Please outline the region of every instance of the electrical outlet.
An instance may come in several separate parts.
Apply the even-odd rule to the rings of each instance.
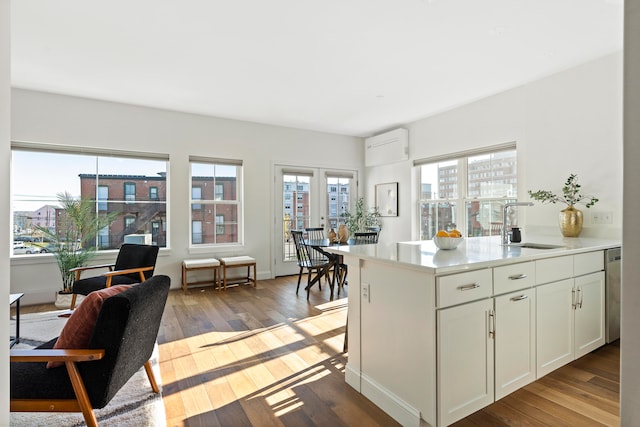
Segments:
[[[592,220],[593,224],[612,224],[612,220],[613,214],[612,212],[593,212],[592,215]]]
[[[370,285],[367,283],[363,283],[362,286],[362,300],[366,302],[370,302]]]

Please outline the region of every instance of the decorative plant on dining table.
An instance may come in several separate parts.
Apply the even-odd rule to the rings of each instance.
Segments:
[[[343,214],[344,221],[350,233],[363,232],[374,227],[380,228],[381,225],[380,220],[380,213],[377,207],[366,208],[364,197],[360,197],[356,202],[355,208],[355,212],[347,211]]]

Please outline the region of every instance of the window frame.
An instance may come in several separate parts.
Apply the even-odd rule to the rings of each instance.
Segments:
[[[164,200],[160,199],[153,202],[161,204],[158,213],[164,229],[162,237],[164,241],[160,243],[161,249],[169,248],[169,231],[168,227],[170,198],[168,172],[170,168],[169,154],[160,153],[152,153],[128,151],[115,149],[106,149],[78,146],[71,146],[37,142],[11,140],[11,147],[12,162],[11,167],[11,179],[15,179],[15,170],[16,166],[13,162],[14,152],[31,153],[39,156],[46,161],[50,155],[52,159],[74,162],[74,156],[79,160],[88,159],[88,163],[92,163],[96,165],[88,173],[80,172],[78,187],[61,188],[60,192],[68,191],[92,199],[96,214],[103,215],[105,205],[108,211],[119,212],[120,214],[111,225],[99,231],[91,242],[97,253],[107,253],[116,251],[123,242],[113,238],[118,236],[120,226],[118,222],[126,215],[127,209],[113,206],[119,206],[147,203],[144,198],[137,198],[131,202],[124,200],[124,183],[129,182],[126,177],[133,179],[150,177],[163,181],[162,185],[165,189]],[[113,175],[111,159],[120,159],[130,161],[140,161],[141,171],[149,167],[143,163],[149,161],[162,163],[165,171],[148,173],[147,175],[133,174],[127,172],[120,175]],[[116,196],[118,190],[109,184],[103,186],[104,180],[117,179],[122,175],[122,183],[122,200],[110,199]],[[41,195],[47,198],[41,203],[59,206],[58,202],[50,191],[44,191]],[[11,198],[12,205],[18,200],[30,203],[37,200],[21,199],[14,192],[12,187]],[[41,254],[30,254],[29,257],[46,256],[52,256],[49,252]],[[57,208],[56,221],[62,218],[62,211]],[[12,207],[11,214],[11,221],[13,225],[16,212]],[[103,199],[104,194],[100,193],[106,187],[107,199]],[[93,183],[87,187],[82,180],[88,180]],[[26,260],[26,256],[20,255],[19,258]],[[154,171],[160,170],[156,164]],[[108,228],[109,234],[104,233]],[[75,173],[70,174],[76,178]],[[12,259],[16,258],[11,254]]]
[[[244,246],[244,198],[243,180],[244,166],[242,160],[189,156],[189,187],[194,189],[194,164],[213,166],[215,175],[215,167],[220,166],[225,168],[230,167],[236,167],[235,196],[227,194],[227,188],[220,192],[216,179],[225,176],[213,176],[213,194],[211,199],[207,199],[205,194],[201,192],[201,199],[194,200],[190,190],[189,207],[189,219],[190,223],[189,244],[190,250],[197,249],[207,250],[213,248]],[[201,243],[194,241],[193,226],[194,221],[201,219],[193,216],[196,205],[202,206],[202,212],[211,212],[213,216],[213,235],[214,242],[205,243],[206,239],[203,227]],[[235,206],[235,213],[236,221],[223,224],[217,223],[217,218],[221,216],[228,220],[227,214],[217,212],[218,207]],[[220,227],[224,228],[226,233],[230,226],[236,232],[236,241],[226,242],[219,242],[218,237],[226,234],[219,234]],[[219,200],[215,199],[220,195],[228,196],[229,200]],[[206,226],[203,221],[202,227]]]

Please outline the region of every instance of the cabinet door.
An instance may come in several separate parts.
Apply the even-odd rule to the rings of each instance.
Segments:
[[[448,425],[492,403],[494,399],[493,340],[490,336],[490,316],[493,306],[493,299],[486,299],[438,311],[438,336],[437,340],[438,358],[438,413],[439,425]]]
[[[605,299],[604,272],[599,272],[575,278],[576,298],[575,321],[575,359],[582,356],[605,344]]]
[[[574,279],[568,279],[537,287],[536,292],[537,305],[536,310],[536,328],[537,342],[536,349],[537,377],[539,378],[574,359],[574,324],[573,293]]]
[[[495,396],[497,400],[520,388],[536,379],[536,348],[535,322],[536,316],[536,294],[535,289],[528,289],[515,292],[495,298]]]

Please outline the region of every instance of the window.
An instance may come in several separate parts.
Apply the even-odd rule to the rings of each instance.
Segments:
[[[220,235],[224,235],[225,231],[224,223],[225,223],[223,215],[216,215],[216,234]]]
[[[72,147],[56,146],[54,150],[48,145],[34,143],[12,142],[12,193],[11,197],[13,224],[13,238],[29,238],[34,246],[46,246],[46,236],[42,231],[43,227],[50,233],[60,235],[65,216],[60,207],[57,195],[65,192],[76,198],[88,199],[94,202],[95,215],[117,214],[116,219],[108,226],[100,230],[97,235],[83,241],[82,245],[100,250],[119,249],[129,231],[124,230],[129,221],[138,221],[132,226],[133,232],[152,233],[152,222],[167,223],[167,204],[166,173],[168,166],[168,156],[154,153],[135,153],[111,150],[91,150]],[[143,194],[150,194],[150,187],[157,187],[157,199],[152,201],[136,197],[136,188]],[[168,230],[159,231],[157,245],[165,248]],[[39,211],[47,214],[42,221],[34,221]],[[37,170],[38,174],[23,174],[24,170]]]
[[[108,209],[108,203],[107,203],[109,192],[109,187],[101,185],[99,185],[98,188],[98,194],[97,198],[98,204],[98,210],[101,211],[107,211]]]
[[[192,187],[192,200],[202,200],[202,188],[200,187]],[[198,203],[193,203],[192,205],[192,209],[197,210],[198,210],[202,209],[202,205]]]
[[[131,182],[125,182],[124,185],[124,189],[125,201],[130,202],[134,202],[136,199],[136,184]]]
[[[192,192],[191,205],[192,245],[226,245],[242,243],[242,162],[233,160],[198,158],[190,157]],[[199,191],[194,192],[197,187]]]
[[[137,219],[133,216],[125,216],[124,219],[124,230],[129,234],[134,234],[136,230],[135,229],[135,219]]]
[[[192,243],[195,244],[199,244],[203,243],[202,226],[202,221],[200,221],[194,220],[196,221],[192,221]]]
[[[158,187],[153,187],[153,186],[149,188],[149,199],[152,200],[158,200],[159,198]]]
[[[502,222],[502,208],[505,203],[517,200],[517,167],[515,142],[491,149],[481,150],[441,158],[415,161],[414,165],[419,167],[419,201],[420,239],[432,239],[436,232],[441,229],[448,230],[457,229],[469,236],[482,236],[499,235]],[[511,224],[517,224],[516,212],[512,211]]]

